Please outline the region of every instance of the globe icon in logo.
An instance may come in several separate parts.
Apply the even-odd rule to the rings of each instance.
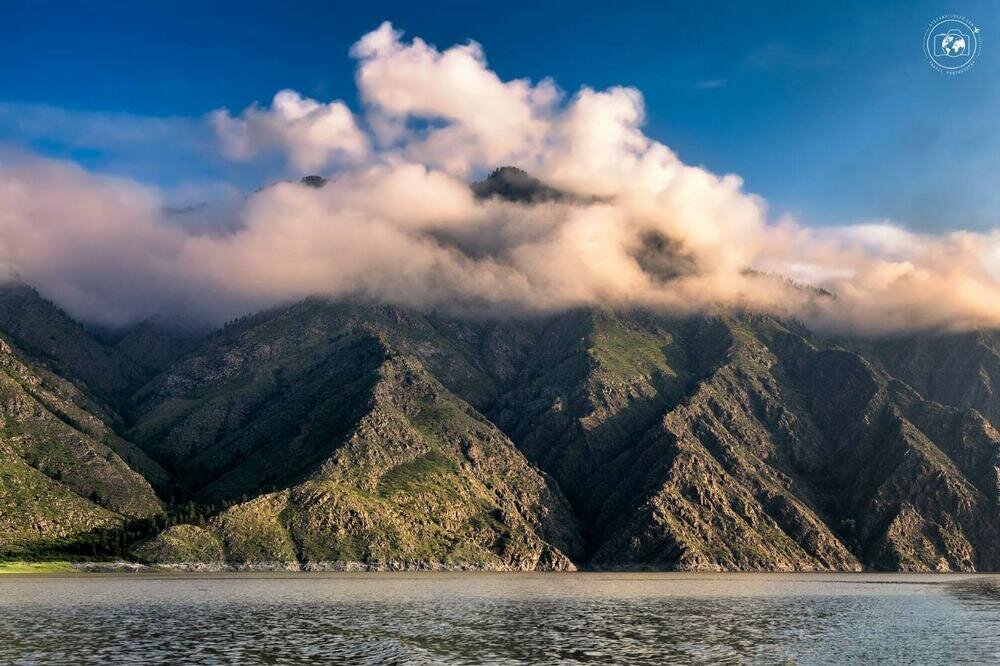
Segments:
[[[935,37],[939,42],[939,54],[951,57],[957,57],[963,55],[968,47],[968,40],[967,36],[954,29],[943,35],[938,35]]]
[[[925,35],[925,49],[929,62],[933,68],[944,73],[955,74],[969,70],[979,52],[980,29],[965,18],[955,15],[948,15],[931,22]]]

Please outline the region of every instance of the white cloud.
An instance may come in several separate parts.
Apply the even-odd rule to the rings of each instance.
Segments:
[[[242,312],[315,294],[368,297],[396,304],[487,309],[551,309],[600,304],[637,305],[685,311],[740,307],[796,316],[821,326],[873,330],[931,326],[962,328],[1000,325],[1000,232],[919,235],[887,222],[815,230],[790,219],[769,222],[764,201],[744,191],[741,179],[684,164],[671,149],[643,134],[643,98],[635,88],[583,89],[563,100],[551,82],[505,81],[488,69],[480,46],[470,43],[440,51],[418,39],[407,42],[387,23],[355,44],[359,84],[366,106],[365,125],[378,135],[367,137],[343,102],[319,103],[289,91],[279,93],[267,111],[252,106],[235,118],[222,111],[213,117],[231,155],[245,157],[266,149],[283,149],[300,169],[311,170],[343,158],[322,190],[283,182],[232,206],[229,221],[209,220],[210,232],[163,214],[159,194],[132,183],[101,178],[71,166],[38,159],[0,165],[0,262],[82,317],[116,323],[162,311],[195,313],[219,321]],[[585,196],[577,200],[530,205],[474,198],[467,185],[468,170],[508,162],[521,164],[556,186]],[[829,290],[836,298],[794,286],[780,276]]]
[[[358,127],[352,112],[343,102],[337,101],[325,104],[306,98],[291,90],[284,90],[275,94],[270,109],[262,109],[255,105],[248,107],[237,117],[233,117],[228,110],[220,109],[210,114],[210,120],[221,141],[224,154],[233,159],[248,159],[263,151],[278,149],[285,151],[291,163],[298,169],[311,172],[322,168],[338,157],[357,159],[368,153],[368,140]]]
[[[709,79],[703,79],[696,82],[695,87],[701,90],[716,90],[724,88],[728,85],[728,79],[724,78],[713,78]]]
[[[454,173],[466,173],[471,167],[513,162],[524,163],[540,150],[548,128],[546,119],[559,97],[558,89],[548,80],[533,85],[525,79],[503,81],[488,67],[481,47],[474,42],[439,51],[418,38],[409,43],[401,42],[401,34],[387,22],[357,42],[350,53],[359,61],[357,80],[362,97],[382,123],[419,119],[432,121],[430,130],[409,132],[406,136],[406,153],[412,159],[445,168]],[[435,125],[434,121],[444,122],[443,126]]]

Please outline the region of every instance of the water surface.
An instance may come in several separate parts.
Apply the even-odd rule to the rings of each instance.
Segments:
[[[1000,663],[1000,576],[931,575],[605,574],[434,574],[293,574],[3,576],[0,580],[0,664],[143,663],[252,663],[277,664],[310,662],[391,663],[630,663]]]

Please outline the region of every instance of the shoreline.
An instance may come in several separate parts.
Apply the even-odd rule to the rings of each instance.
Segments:
[[[924,571],[902,570],[767,570],[661,569],[647,567],[583,568],[568,570],[505,568],[472,564],[411,563],[311,562],[307,563],[279,562],[245,564],[241,563],[187,562],[148,564],[126,560],[106,561],[80,561],[55,560],[51,561],[14,561],[0,562],[0,574],[175,574],[308,573],[573,573],[596,574],[667,574],[718,575],[722,574],[819,575],[877,574],[888,575],[902,574],[913,575],[999,575],[1000,571]]]

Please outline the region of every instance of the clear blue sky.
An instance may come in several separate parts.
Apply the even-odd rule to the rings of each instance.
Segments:
[[[358,108],[349,45],[384,20],[441,48],[472,38],[482,44],[492,67],[504,78],[552,76],[565,91],[627,83],[646,95],[649,134],[675,149],[686,162],[743,176],[748,189],[765,197],[774,215],[790,212],[809,224],[828,224],[888,218],[921,230],[1000,227],[1000,2],[797,2],[793,3],[705,2],[487,2],[210,2],[55,2],[8,0],[0,4],[0,144],[77,160],[87,167],[171,187],[202,182],[232,182],[245,189],[270,176],[267,165],[232,165],[204,151],[200,116],[218,107],[240,110],[255,100],[266,103],[278,89],[292,88],[325,101],[340,98]],[[955,77],[934,72],[924,58],[922,41],[927,22],[944,13],[961,13],[982,27],[983,50],[973,70]]]

